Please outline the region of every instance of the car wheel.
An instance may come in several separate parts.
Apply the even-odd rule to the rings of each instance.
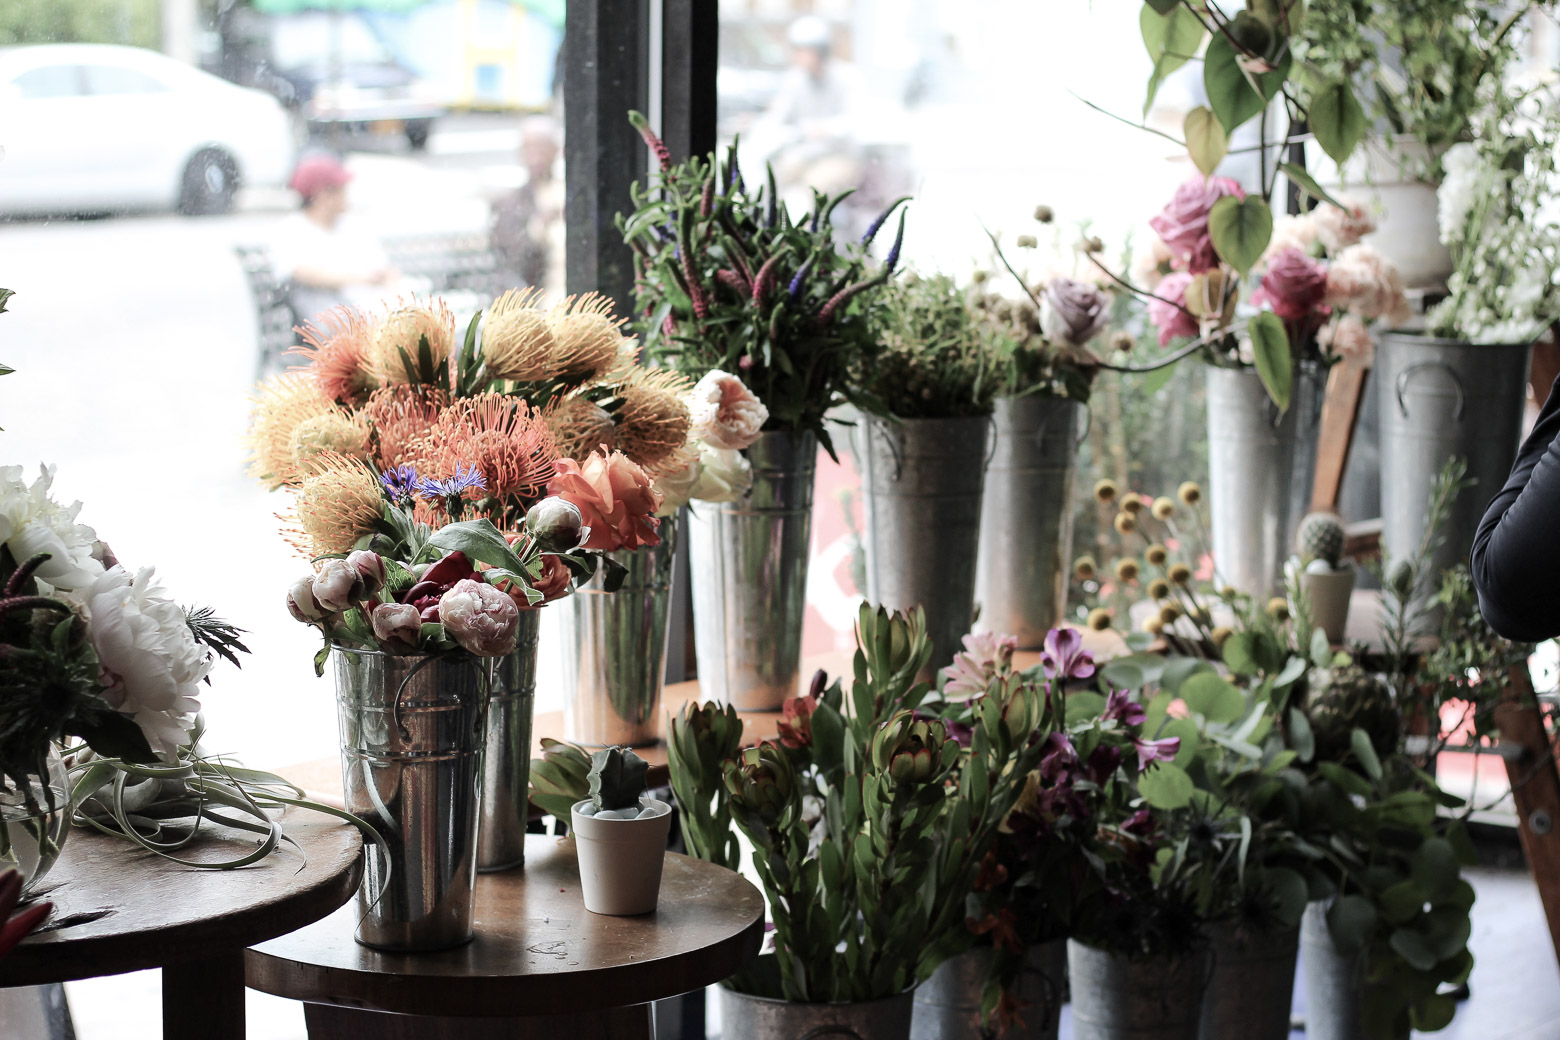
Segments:
[[[415,120],[406,123],[405,135],[413,151],[425,151],[428,145],[432,124],[432,120]]]
[[[227,213],[231,210],[238,185],[238,173],[236,161],[227,153],[218,149],[206,149],[195,154],[186,166],[182,179],[178,207],[180,212],[189,215],[210,215]]]

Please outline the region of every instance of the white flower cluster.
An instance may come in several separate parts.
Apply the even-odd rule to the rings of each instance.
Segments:
[[[1476,142],[1453,145],[1442,158],[1446,176],[1439,190],[1438,219],[1442,241],[1451,249],[1456,267],[1447,285],[1451,295],[1428,315],[1432,333],[1465,341],[1497,344],[1528,342],[1560,314],[1560,179],[1556,170],[1556,150],[1560,145],[1560,108],[1550,99],[1535,108],[1525,104],[1493,108],[1478,122]]]

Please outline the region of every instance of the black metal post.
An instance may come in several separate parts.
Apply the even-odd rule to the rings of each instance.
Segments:
[[[564,41],[566,289],[570,293],[597,291],[614,299],[619,314],[633,313],[633,255],[614,226],[614,217],[629,208],[629,187],[646,169],[647,153],[643,143],[628,121],[628,111],[645,107],[648,60],[648,6],[645,0],[572,0],[567,4]]]
[[[675,160],[711,153],[716,146],[717,74],[719,59],[719,0],[663,0],[661,127],[663,137]]]

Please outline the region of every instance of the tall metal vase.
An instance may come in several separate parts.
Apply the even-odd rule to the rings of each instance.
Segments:
[[[529,774],[541,609],[521,611],[516,652],[498,661],[496,679],[490,694],[483,775],[483,798],[478,843],[478,870],[488,872],[523,867],[526,829],[529,815]]]
[[[601,590],[602,574],[560,604],[565,740],[593,746],[655,744],[659,739],[660,715],[676,549],[676,524],[674,519],[662,519],[659,544],[612,555],[629,570],[621,587],[611,594]]]
[[[1299,934],[1297,929],[1252,930],[1229,924],[1216,928],[1212,936],[1213,968],[1201,1015],[1201,1040],[1285,1040],[1289,1036]]]
[[[892,1040],[910,1040],[913,990],[894,997],[850,1003],[801,1003],[740,993],[721,985],[719,991],[723,1035],[744,1040]]]
[[[1208,983],[1211,959],[1205,950],[1196,950],[1177,958],[1164,957],[1136,960],[1070,940],[1068,947],[1074,1040],[1198,1040],[1204,992]]]
[[[861,461],[865,523],[866,597],[894,611],[921,606],[925,611],[932,652],[925,679],[950,662],[973,625],[977,550],[979,545],[984,474],[991,440],[989,415],[962,418],[893,420],[866,418]]]
[[[1309,504],[1314,475],[1321,406],[1325,390],[1325,371],[1318,366],[1302,365],[1297,371],[1289,407],[1281,413],[1272,402],[1254,369],[1207,366],[1207,388],[1212,554],[1219,579],[1252,596],[1263,599],[1281,588],[1282,563],[1292,552],[1292,534]]]
[[[1459,497],[1440,532],[1440,545],[1431,556],[1434,575],[1467,558],[1483,511],[1508,478],[1521,437],[1531,349],[1529,344],[1480,344],[1451,341],[1407,333],[1386,333],[1380,339],[1372,377],[1376,384],[1381,425],[1383,547],[1389,560],[1411,556],[1425,532],[1431,482],[1452,456],[1460,456],[1467,462],[1467,475],[1478,482]]]
[[[992,1034],[985,1031],[981,1007],[982,995],[995,953],[990,946],[976,947],[944,962],[915,991],[911,1040],[1057,1040],[1060,1014],[1066,989],[1067,947],[1065,938],[1032,945],[1026,953],[1024,966],[1014,994],[1019,1002],[1022,1022]]]
[[[692,582],[697,666],[702,696],[747,710],[779,710],[785,698],[797,694],[810,541],[817,440],[811,432],[765,432],[746,452],[753,469],[753,484],[745,498],[733,503],[692,503],[687,524]]]
[[[487,717],[494,662],[461,654],[404,657],[337,647],[334,653],[346,809],[370,823],[383,840],[365,846],[365,866],[358,899],[360,921],[357,938],[364,945],[396,951],[438,950],[464,944],[473,937],[474,882]]]
[[[1074,399],[1037,395],[1001,399],[996,402],[992,456],[985,476],[975,598],[980,612],[977,629],[1017,636],[1019,649],[1040,648],[1048,631],[1057,625],[1064,613],[1072,553],[1074,480],[1085,406]]]

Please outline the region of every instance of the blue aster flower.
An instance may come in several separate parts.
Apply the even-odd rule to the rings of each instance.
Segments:
[[[384,491],[390,498],[398,503],[404,504],[409,501],[415,492],[419,483],[419,478],[413,466],[402,465],[382,472],[379,478]]]
[[[475,466],[465,467],[457,466],[455,475],[447,479],[419,478],[416,483],[416,493],[426,500],[450,499],[459,498],[466,490],[486,490],[485,478]]]

